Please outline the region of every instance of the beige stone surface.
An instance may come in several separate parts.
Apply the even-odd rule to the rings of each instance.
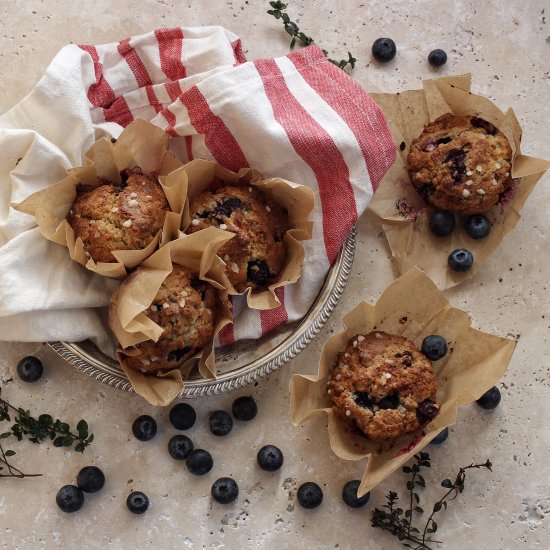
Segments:
[[[361,510],[348,510],[339,497],[344,482],[361,476],[363,464],[345,462],[331,454],[321,420],[293,428],[289,419],[287,387],[291,373],[315,372],[322,343],[338,326],[338,318],[360,299],[376,300],[393,275],[386,244],[377,224],[366,215],[359,221],[359,239],[353,274],[338,309],[312,344],[288,365],[258,384],[230,395],[193,402],[200,418],[190,434],[196,446],[211,450],[216,466],[207,476],[194,477],[167,455],[166,446],[172,433],[166,408],[155,410],[136,395],[124,394],[74,371],[43,344],[0,343],[0,381],[4,396],[36,412],[48,412],[73,422],[86,417],[97,439],[83,455],[29,442],[12,445],[23,471],[44,473],[42,478],[0,479],[0,549],[71,548],[201,548],[216,549],[265,548],[399,548],[397,540],[370,527],[370,512],[388,490],[403,489],[404,477],[398,472],[373,491],[369,505]],[[468,478],[466,490],[438,520],[443,548],[525,549],[550,547],[549,389],[550,371],[550,263],[549,178],[547,174],[527,202],[520,223],[480,274],[447,294],[452,303],[470,313],[477,328],[519,340],[516,352],[500,386],[504,402],[490,413],[473,406],[463,407],[445,445],[429,448],[434,464],[426,476],[430,486],[421,497],[429,503],[442,491],[437,482],[452,475],[460,466],[489,458],[494,462],[494,473],[475,472]],[[489,96],[502,108],[513,106],[524,129],[524,153],[549,158],[550,10],[545,0],[497,2],[423,0],[399,1],[321,0],[314,2],[291,1],[290,12],[318,43],[339,57],[349,49],[359,60],[353,76],[369,90],[396,91],[419,86],[421,79],[435,74],[425,60],[430,49],[441,46],[449,53],[449,62],[438,74],[473,73],[473,91]],[[240,35],[249,59],[287,53],[289,41],[277,22],[266,14],[267,2],[253,0],[177,2],[145,0],[77,2],[66,0],[3,0],[0,4],[0,112],[7,110],[30,90],[56,52],[68,42],[101,44],[162,26],[221,24]],[[108,479],[102,492],[88,496],[80,513],[65,516],[54,504],[57,488],[73,481],[81,465],[100,465]],[[228,408],[236,395],[253,395],[259,403],[259,415],[252,423],[238,423],[228,438],[214,438],[207,429],[208,411]],[[44,378],[33,386],[19,382],[14,371],[17,361],[25,354],[38,354],[47,366]],[[227,474],[238,480],[242,492],[235,504],[224,506],[212,502],[209,493],[213,480]],[[319,482],[326,496],[321,508],[307,512],[295,504],[295,488],[307,479]],[[255,465],[255,452],[266,443],[278,444],[286,456],[282,471],[268,475]],[[131,436],[131,420],[146,412],[158,418],[160,431],[153,441],[141,444]],[[392,36],[398,44],[398,57],[385,67],[371,61],[370,46],[378,36]],[[134,516],[126,510],[125,499],[130,489],[146,491],[153,505],[143,517]]]

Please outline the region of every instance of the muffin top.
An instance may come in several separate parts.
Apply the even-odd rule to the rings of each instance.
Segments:
[[[332,401],[335,412],[344,420],[353,424],[370,439],[378,441],[392,439],[416,430],[431,421],[439,413],[439,405],[435,404],[436,384],[435,375],[430,360],[417,349],[413,342],[402,336],[392,335],[379,331],[374,331],[367,334],[353,336],[344,352],[339,353],[327,383],[328,393]]]
[[[235,237],[229,241],[219,250],[218,256],[226,262],[226,275],[238,293],[249,287],[255,290],[262,290],[276,281],[286,259],[286,249],[284,241],[284,235],[288,228],[287,212],[256,187],[223,185],[213,190],[206,191],[190,200],[191,223],[187,230],[189,234],[211,226],[235,233]]]
[[[216,304],[216,290],[207,283],[201,281],[189,270],[174,263],[172,272],[165,278],[151,305],[144,313],[148,317],[163,328],[163,333],[157,342],[150,340],[135,345],[141,355],[125,357],[125,364],[135,369],[145,372],[178,367],[206,346],[213,336],[214,326],[214,312]],[[130,278],[137,276],[133,273]],[[139,269],[135,273],[139,273]]]
[[[512,184],[511,174],[512,150],[507,138],[492,124],[476,116],[457,116],[447,113],[426,126],[420,136],[412,141],[407,160],[407,166],[412,184],[426,201],[438,208],[464,214],[484,213],[495,205],[501,196]]]
[[[139,167],[122,173],[122,182],[118,184],[101,179],[98,187],[79,186],[76,199],[69,213],[68,221],[75,233],[75,237],[82,240],[86,253],[96,262],[116,262],[111,252],[121,250],[141,250],[151,243],[157,234],[162,229],[169,206],[165,195],[155,175],[143,173]]]

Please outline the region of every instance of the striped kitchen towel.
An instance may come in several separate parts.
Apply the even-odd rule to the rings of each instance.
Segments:
[[[101,320],[100,307],[107,304],[113,285],[72,263],[63,248],[41,238],[32,218],[9,209],[9,202],[21,202],[26,196],[60,179],[66,168],[81,164],[84,151],[101,135],[117,137],[122,128],[138,117],[150,120],[172,136],[171,148],[184,161],[198,158],[211,159],[232,170],[252,166],[268,177],[278,176],[310,186],[315,192],[313,240],[304,242],[306,258],[302,277],[297,284],[278,289],[281,307],[268,311],[249,310],[241,297],[234,300],[235,322],[219,336],[222,345],[241,339],[257,338],[282,323],[301,318],[309,309],[342,245],[397,153],[382,113],[359,84],[327,60],[320,49],[313,45],[281,58],[246,61],[238,37],[220,27],[163,29],[103,46],[73,45],[62,48],[30,95],[0,118],[0,143],[7,154],[0,162],[0,273],[0,338],[7,340],[77,340],[90,337],[107,352],[112,344]]]

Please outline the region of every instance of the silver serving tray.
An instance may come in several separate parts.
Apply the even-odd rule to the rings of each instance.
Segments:
[[[180,398],[194,398],[225,393],[243,387],[276,370],[293,358],[310,343],[324,325],[335,308],[342,294],[351,271],[354,255],[356,234],[354,229],[344,244],[336,261],[329,271],[323,286],[310,310],[301,320],[284,324],[260,339],[240,341],[216,351],[217,377],[214,381],[198,377],[187,378]],[[104,354],[91,342],[87,340],[79,343],[57,342],[50,343],[50,347],[77,369],[107,385],[126,391],[133,391],[130,383],[125,374],[111,357]]]

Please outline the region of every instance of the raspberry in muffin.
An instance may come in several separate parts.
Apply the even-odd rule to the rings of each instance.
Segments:
[[[338,415],[347,422],[352,423],[371,440],[379,441],[392,439],[416,430],[430,422],[439,412],[439,405],[435,402],[436,386],[435,375],[430,360],[417,349],[413,342],[404,337],[376,331],[363,335],[357,335],[350,340],[346,349],[339,354],[327,384],[329,395],[333,403],[333,408]]]
[[[235,233],[236,236],[221,248],[218,254],[226,263],[226,275],[237,292],[242,292],[249,287],[253,290],[263,290],[276,281],[286,259],[286,249],[284,241],[284,235],[288,228],[287,212],[254,186],[245,187],[222,185],[216,189],[204,192],[190,200],[190,216],[192,221],[187,230],[188,234],[212,226]]]
[[[157,343],[150,339],[135,346],[140,352],[139,356],[125,356],[125,365],[143,372],[152,372],[161,369],[170,369],[179,367],[199,351],[204,348],[213,337],[215,309],[217,297],[215,289],[205,282],[200,280],[189,270],[174,263],[172,272],[165,278],[151,305],[144,313],[148,317],[164,330]],[[139,273],[139,269],[128,277],[120,286],[128,282]],[[114,297],[111,306],[116,302]]]
[[[457,116],[447,113],[426,126],[420,136],[412,141],[407,160],[408,171],[412,183],[421,196],[429,203],[438,208],[461,214],[473,214],[486,212],[498,202],[501,195],[509,189],[513,182],[511,176],[512,150],[507,138],[492,124],[476,116]]]
[[[138,168],[122,172],[122,181],[119,185],[102,179],[99,186],[92,188],[79,186],[76,199],[69,213],[68,221],[75,233],[75,237],[82,240],[86,253],[96,262],[116,262],[111,252],[119,250],[139,250],[148,246],[162,228],[169,206],[165,195],[155,175],[145,174]]]

